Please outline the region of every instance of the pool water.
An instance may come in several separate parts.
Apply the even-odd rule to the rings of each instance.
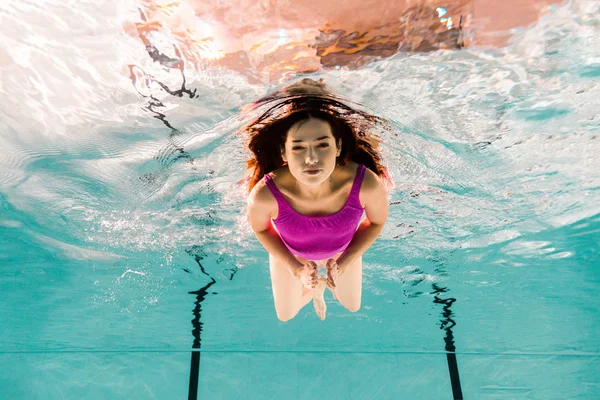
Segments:
[[[245,188],[236,183],[244,176],[243,138],[235,133],[245,120],[240,108],[294,80],[253,82],[242,73],[217,67],[173,71],[152,59],[141,41],[122,33],[123,21],[134,17],[135,4],[83,4],[67,9],[58,3],[2,5],[2,68],[0,144],[0,399],[589,399],[600,398],[600,273],[600,121],[600,10],[597,2],[571,1],[555,7],[536,24],[515,32],[508,47],[397,54],[356,69],[335,68],[315,74],[334,92],[391,121],[391,129],[383,133],[382,152],[396,186],[389,193],[390,215],[382,235],[363,257],[362,309],[352,314],[326,293],[327,319],[320,322],[310,304],[286,324],[276,319],[266,253],[245,222]],[[144,79],[129,76],[136,67],[144,71]]]

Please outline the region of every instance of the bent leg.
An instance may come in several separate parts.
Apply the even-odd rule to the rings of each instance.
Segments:
[[[281,321],[285,322],[295,317],[301,309],[313,299],[314,290],[303,288],[299,279],[295,278],[281,262],[269,254],[269,261],[270,271],[274,300],[277,316]]]
[[[338,277],[336,281],[336,287],[332,291],[334,295],[343,306],[351,312],[355,312],[359,310],[361,305],[362,289],[362,257],[360,257],[351,264],[349,264],[343,274]]]

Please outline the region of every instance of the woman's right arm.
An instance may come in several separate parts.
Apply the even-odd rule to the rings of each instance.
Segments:
[[[259,182],[253,189],[248,198],[248,210],[247,219],[258,240],[269,253],[285,265],[288,270],[292,275],[297,277],[298,271],[303,265],[289,250],[285,245],[277,232],[272,225],[271,220],[271,216],[276,206],[276,201],[268,189],[263,182]]]

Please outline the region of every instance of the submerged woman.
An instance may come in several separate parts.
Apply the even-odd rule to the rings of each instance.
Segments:
[[[296,316],[301,309],[313,299],[315,311],[321,320],[325,320],[326,308],[324,297],[325,288],[329,287],[336,299],[348,310],[355,312],[360,308],[362,289],[362,256],[380,234],[388,215],[386,183],[391,183],[386,170],[380,163],[381,157],[369,138],[369,129],[382,120],[374,116],[353,109],[328,95],[322,84],[307,79],[285,90],[283,100],[246,126],[243,131],[249,133],[249,147],[252,157],[246,162],[249,173],[248,221],[259,241],[269,253],[270,271],[276,312],[279,319],[285,322]],[[327,278],[318,278],[318,266],[325,267]],[[364,211],[366,215],[361,223]]]

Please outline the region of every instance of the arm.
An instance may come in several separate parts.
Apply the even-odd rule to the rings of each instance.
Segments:
[[[248,210],[247,219],[256,237],[266,250],[274,257],[284,264],[290,273],[295,277],[298,268],[304,266],[288,249],[283,242],[277,231],[273,227],[271,221],[271,213],[273,209],[275,199],[263,184],[259,183],[253,189],[248,199]]]
[[[281,239],[279,235],[271,225],[264,231],[258,232],[254,232],[259,241],[268,252],[283,263],[291,274],[296,277],[298,269],[304,265],[287,249],[287,248]]]
[[[344,270],[345,266],[353,262],[364,253],[374,242],[381,232],[387,219],[389,210],[387,196],[387,192],[384,185],[376,174],[367,169],[365,174],[365,178],[361,189],[360,196],[363,201],[365,206],[366,218],[359,226],[352,240],[346,249],[336,261],[342,271]]]

